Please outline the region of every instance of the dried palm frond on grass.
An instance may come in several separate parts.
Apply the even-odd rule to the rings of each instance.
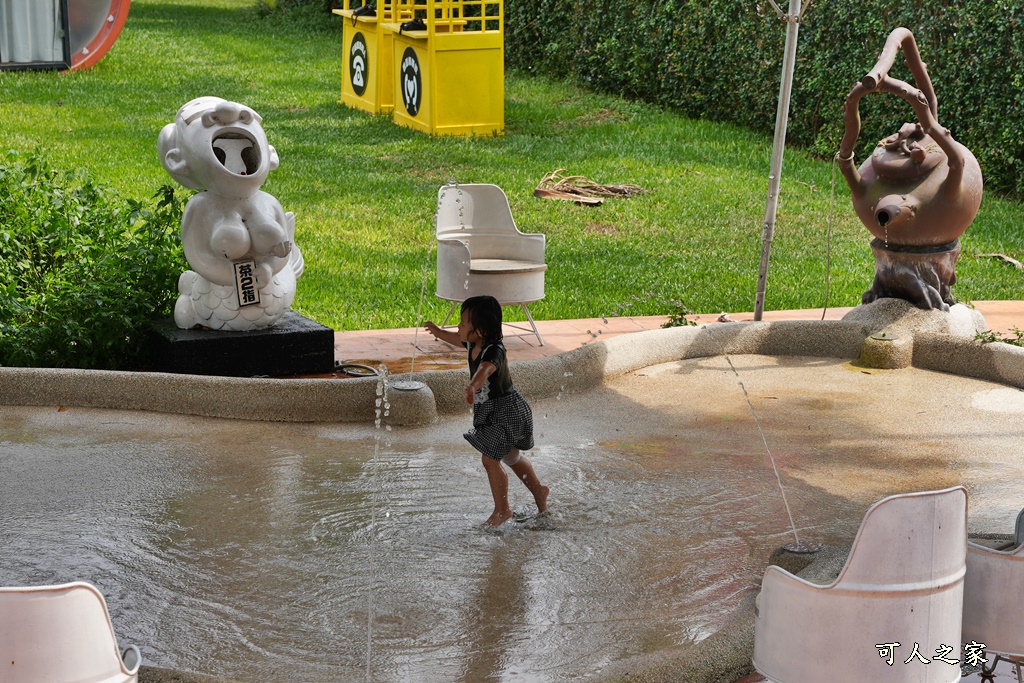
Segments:
[[[545,175],[533,193],[536,197],[565,200],[588,205],[597,205],[602,204],[605,198],[616,197],[622,198],[644,193],[644,189],[635,185],[621,185],[599,184],[583,176],[563,176],[564,169],[559,168]]]

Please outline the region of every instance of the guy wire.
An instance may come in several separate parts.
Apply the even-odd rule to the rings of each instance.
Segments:
[[[763,428],[751,402],[747,391],[743,382],[729,355],[725,353],[723,348],[723,354],[737,379],[737,381],[743,392],[749,410],[754,420],[763,443],[765,449],[769,456],[773,471],[777,481],[795,540],[799,546],[800,541],[785,491],[774,458],[767,441]]]

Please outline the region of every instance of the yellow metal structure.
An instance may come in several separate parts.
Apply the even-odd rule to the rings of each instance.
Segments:
[[[393,116],[395,123],[433,135],[501,135],[504,131],[504,20],[502,0],[409,0],[397,5],[397,15],[411,15],[423,21],[424,29],[402,27],[406,20],[383,22],[383,30],[391,36],[393,67]]]
[[[412,10],[402,7],[394,0],[378,3],[375,14],[359,14],[352,0],[345,0],[344,9],[334,9],[333,13],[342,17],[344,22],[342,36],[341,103],[346,105],[373,113],[390,113],[394,107],[393,32],[384,29],[385,24],[412,19]]]

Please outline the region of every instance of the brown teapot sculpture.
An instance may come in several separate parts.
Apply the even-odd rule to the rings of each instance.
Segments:
[[[875,282],[862,298],[862,304],[883,297],[906,299],[920,308],[947,310],[953,301],[949,289],[955,282],[955,263],[960,251],[959,239],[977,214],[982,196],[982,173],[974,155],[937,122],[937,99],[912,33],[904,27],[891,32],[874,68],[848,93],[845,108],[845,130],[838,157],[839,166],[850,188],[856,214],[875,238],[871,244],[876,257]],[[852,155],[861,128],[859,101],[868,92],[891,92],[907,101],[915,111],[919,123],[905,123],[898,132],[879,142],[872,156],[857,169]],[[920,89],[887,75],[901,47],[908,67]]]

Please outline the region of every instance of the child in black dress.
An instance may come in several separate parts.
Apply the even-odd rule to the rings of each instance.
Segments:
[[[520,453],[534,446],[532,414],[530,407],[512,383],[505,348],[502,342],[502,309],[497,300],[489,296],[470,297],[462,304],[460,321],[457,332],[443,330],[431,321],[425,322],[425,330],[436,338],[454,345],[460,344],[467,348],[471,379],[465,390],[466,403],[473,405],[473,426],[464,436],[473,447],[480,451],[494,501],[494,511],[483,525],[495,529],[514,515],[508,500],[508,478],[501,464],[508,465],[534,496],[539,512],[546,512],[549,488],[541,484],[530,461]]]

